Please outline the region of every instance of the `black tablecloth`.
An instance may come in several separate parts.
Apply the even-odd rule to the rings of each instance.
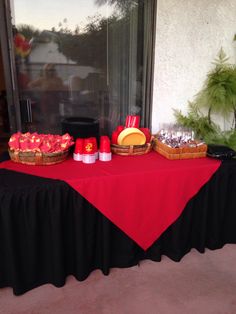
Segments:
[[[192,247],[203,253],[205,248],[216,249],[227,243],[236,243],[236,161],[225,161],[211,179],[187,205],[178,220],[168,228],[156,242],[145,252],[133,241],[121,231],[67,184],[63,181],[42,178],[6,170],[0,168],[0,287],[12,286],[14,294],[19,295],[33,288],[46,283],[51,283],[56,286],[64,286],[67,275],[73,275],[79,280],[83,280],[95,269],[101,269],[104,274],[108,274],[111,267],[129,267],[139,263],[142,259],[161,260],[161,255],[165,255],[178,262]]]

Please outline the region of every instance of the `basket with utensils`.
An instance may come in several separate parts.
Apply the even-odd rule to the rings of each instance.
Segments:
[[[193,143],[186,145],[181,146],[183,147],[172,147],[162,142],[156,138],[154,138],[153,143],[153,149],[163,156],[167,158],[172,160],[177,159],[192,159],[197,158],[206,157],[207,151],[207,146],[205,143],[198,141],[194,141]]]

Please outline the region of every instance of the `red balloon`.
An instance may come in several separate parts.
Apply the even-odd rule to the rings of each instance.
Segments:
[[[26,41],[22,42],[22,43],[21,47],[23,52],[28,52],[29,51],[31,47],[29,43]]]
[[[14,41],[15,47],[21,47],[22,43],[26,40],[25,39],[24,35],[23,35],[19,33],[17,33],[14,37]]]

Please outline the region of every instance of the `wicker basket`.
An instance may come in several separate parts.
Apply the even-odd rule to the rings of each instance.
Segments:
[[[133,145],[129,146],[117,145],[113,144],[111,145],[111,149],[112,153],[124,156],[143,155],[149,153],[152,149],[152,145],[151,143],[147,143],[143,145]]]
[[[200,145],[196,147],[189,147],[189,146],[178,148],[172,148],[161,142],[156,138],[153,141],[153,149],[165,157],[172,160],[177,159],[189,159],[206,157],[207,149],[207,145],[205,144]]]
[[[63,161],[67,158],[67,157],[69,153],[68,149],[67,151],[52,153],[32,152],[22,152],[9,149],[9,154],[12,161],[19,163],[30,165],[51,165],[59,163]]]

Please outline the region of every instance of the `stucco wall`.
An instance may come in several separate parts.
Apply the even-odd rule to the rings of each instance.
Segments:
[[[157,0],[157,15],[156,38],[154,83],[152,125],[152,130],[154,133],[160,128],[163,123],[170,123],[175,121],[172,108],[180,109],[186,114],[188,100],[193,100],[194,96],[200,89],[206,77],[207,72],[213,67],[211,63],[222,46],[230,59],[231,64],[236,61],[235,49],[233,43],[233,38],[236,31],[236,0]],[[218,120],[222,126],[227,125],[227,122]]]

